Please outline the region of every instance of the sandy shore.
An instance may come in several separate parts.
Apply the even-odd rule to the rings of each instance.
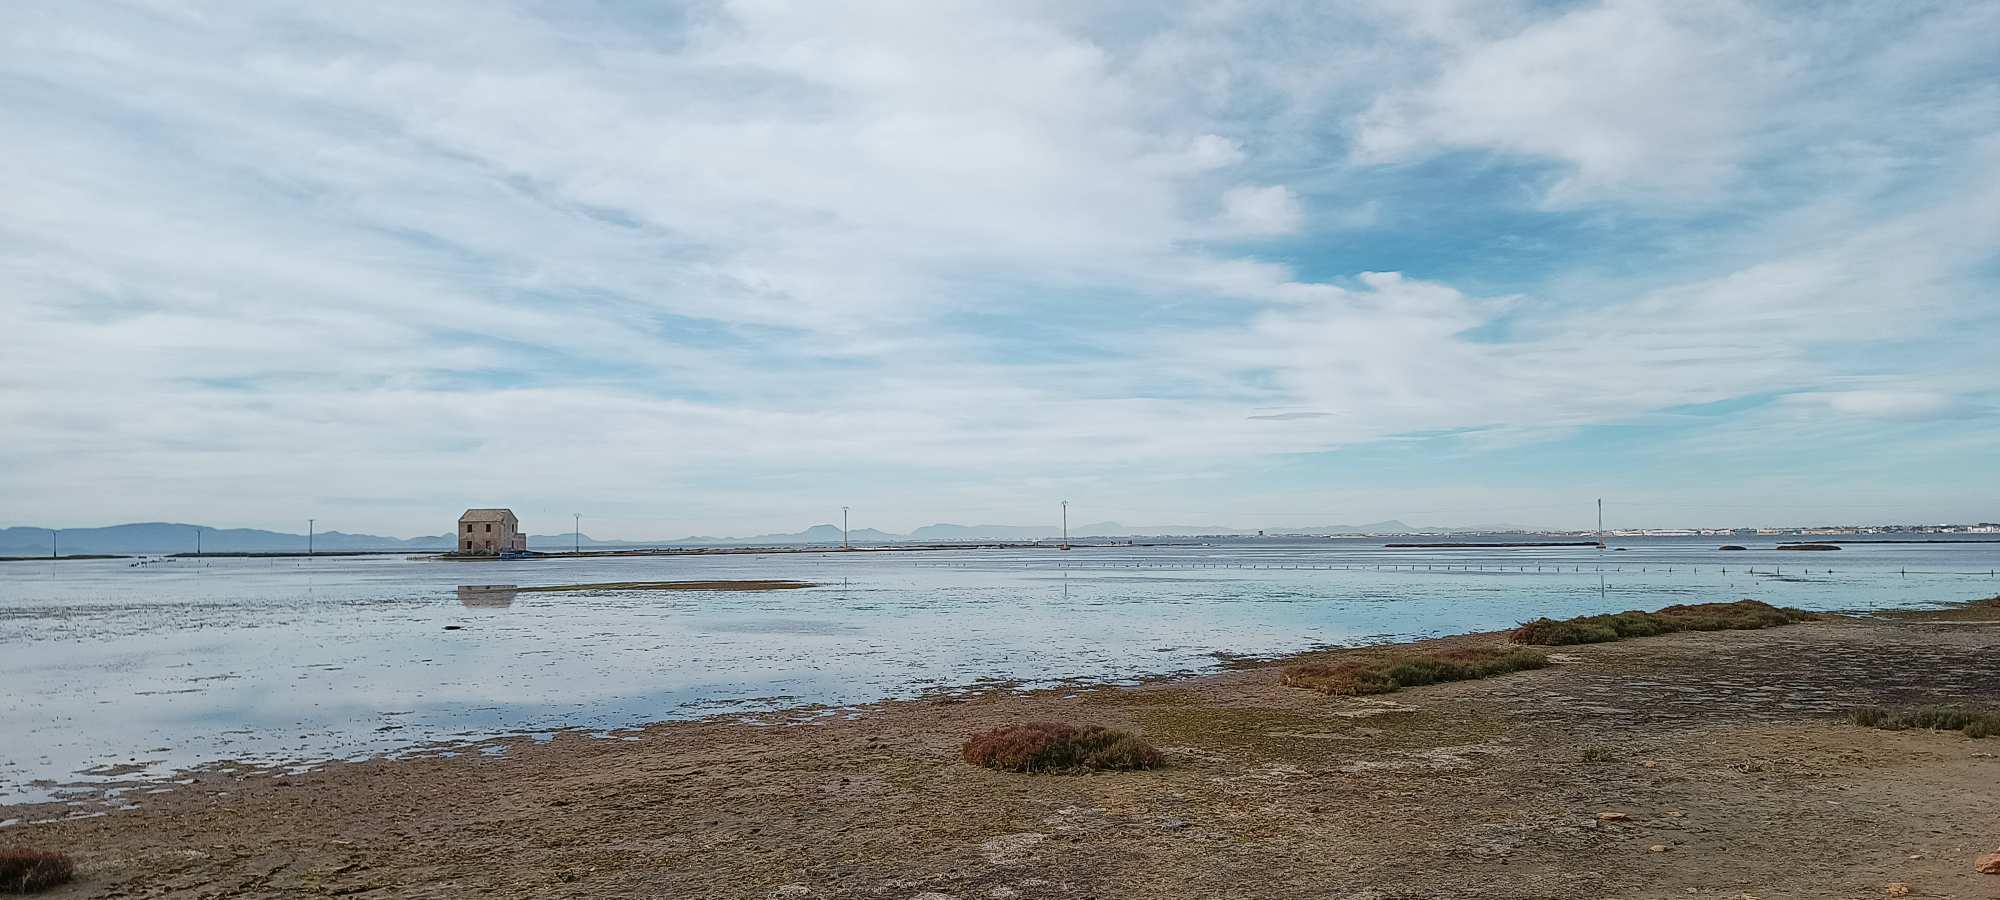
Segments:
[[[851,718],[799,715],[658,725],[610,740],[568,734],[548,743],[491,741],[505,753],[336,765],[300,776],[218,769],[110,815],[0,829],[0,842],[69,850],[86,879],[49,897],[442,897],[1291,898],[1425,898],[1884,897],[1899,883],[1919,897],[2000,898],[2000,876],[1975,874],[1973,858],[2000,846],[2000,742],[1947,733],[1870,731],[1843,723],[1846,708],[1874,702],[2000,701],[2000,609],[1929,620],[1838,619],[1755,632],[1684,634],[1565,649],[1553,668],[1362,699],[1334,699],[1280,685],[1273,666],[1145,685],[878,704]],[[959,763],[956,748],[968,732],[1000,722],[1043,719],[1092,722],[1136,730],[1168,752],[1168,769],[1078,777],[1004,775]],[[64,815],[66,808],[0,807],[0,819]],[[1441,643],[1493,643],[1495,636],[1474,634]]]

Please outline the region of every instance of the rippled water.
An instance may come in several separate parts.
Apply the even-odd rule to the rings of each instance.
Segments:
[[[823,553],[459,563],[392,557],[157,561],[135,567],[125,560],[0,563],[0,802],[49,797],[61,786],[218,760],[299,761],[389,752],[430,741],[571,726],[606,729],[664,719],[819,703],[838,706],[999,679],[1031,684],[1124,678],[1214,668],[1220,654],[1264,655],[1337,644],[1498,628],[1531,618],[1747,596],[1814,609],[1882,608],[1968,600],[2000,593],[2000,543],[1871,545],[1824,553],[1717,552],[1714,539],[1626,541],[1630,549],[1386,550],[1378,542],[925,553]],[[790,577],[819,587],[762,593],[622,591],[512,594],[460,586]]]

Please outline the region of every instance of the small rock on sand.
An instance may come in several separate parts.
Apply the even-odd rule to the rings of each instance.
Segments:
[[[1885,885],[1885,892],[1888,896],[1895,897],[1904,897],[1911,895],[1911,889],[1908,884],[1899,882],[1893,882]]]
[[[1620,822],[1629,820],[1629,814],[1623,812],[1609,811],[1597,813],[1597,820],[1605,822]]]
[[[1976,871],[1986,874],[2000,874],[2000,849],[1996,851],[1979,857],[1975,864]]]
[[[1020,864],[1033,848],[1045,841],[1047,836],[1041,833],[1026,832],[999,836],[986,840],[981,846],[981,852],[988,863],[999,866]]]
[[[1662,853],[1666,852],[1670,849],[1667,845],[1659,844],[1649,846],[1649,852],[1656,853]]]

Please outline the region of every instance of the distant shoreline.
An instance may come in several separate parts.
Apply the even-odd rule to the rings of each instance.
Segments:
[[[826,544],[744,546],[602,547],[578,551],[535,551],[528,558],[576,558],[868,552],[931,552],[961,550],[1055,550],[1063,546],[1053,540],[854,545],[847,548]],[[281,551],[133,552],[69,554],[53,557],[43,554],[0,555],[0,562],[132,559],[156,556],[173,559],[271,559],[325,557],[405,556],[446,561],[494,561],[499,557],[454,557],[446,547],[422,548],[346,549],[315,551]],[[1274,535],[1262,538],[1225,535],[1206,537],[1157,537],[1145,540],[1095,537],[1073,540],[1069,546],[1078,549],[1237,545],[1261,543],[1330,543],[1368,539],[1365,535],[1339,536]],[[1852,539],[1821,535],[1759,535],[1763,538],[1804,538],[1811,543],[1843,545],[1913,545],[2000,544],[2000,537],[1866,538]],[[1396,542],[1379,545],[1388,549],[1485,549],[1594,547],[1597,541],[1464,542],[1446,541]],[[1609,536],[1606,543],[1658,540],[1651,536]],[[1694,536],[1669,536],[1684,539]]]
[[[1482,549],[1505,548],[1549,548],[1572,547],[1600,547],[1605,546],[1597,541],[1576,541],[1574,542],[1440,542],[1418,543],[1389,543],[1382,545],[1388,549],[1446,549],[1463,548]]]
[[[1172,546],[1183,542],[1126,542],[1107,544],[1073,542],[1067,546],[1045,542],[969,542],[964,543],[857,546],[846,547],[818,545],[802,546],[658,548],[641,548],[546,552],[536,551],[530,556],[512,557],[505,561],[564,558],[795,554],[822,553],[937,552],[963,550],[1008,550],[1031,549],[1058,550]],[[465,562],[486,562],[503,560],[498,556],[438,554],[425,556],[440,561]]]
[[[0,556],[0,562],[56,561],[67,560],[89,560],[122,559],[135,558],[131,555],[121,554],[66,554],[58,556]]]

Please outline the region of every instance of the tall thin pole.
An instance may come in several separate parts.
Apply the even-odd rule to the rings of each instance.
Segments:
[[[573,513],[573,552],[580,553],[580,513]]]
[[[843,550],[851,549],[849,538],[849,506],[842,505],[843,521],[842,528],[843,534]]]
[[[51,529],[51,558],[54,559],[58,558],[57,551],[57,536],[60,529]]]
[[[316,520],[309,518],[309,528],[308,555],[313,555],[314,551],[313,547],[315,531],[315,526]]]
[[[1603,522],[1603,502],[1602,498],[1597,498],[1597,531],[1599,550],[1605,549],[1605,540]]]
[[[201,529],[198,525],[194,530],[197,544],[197,556],[201,555],[202,549]]]
[[[1069,550],[1069,543],[1067,535],[1067,508],[1070,501],[1065,500],[1061,501],[1062,525],[1062,538],[1061,549],[1065,550]]]

